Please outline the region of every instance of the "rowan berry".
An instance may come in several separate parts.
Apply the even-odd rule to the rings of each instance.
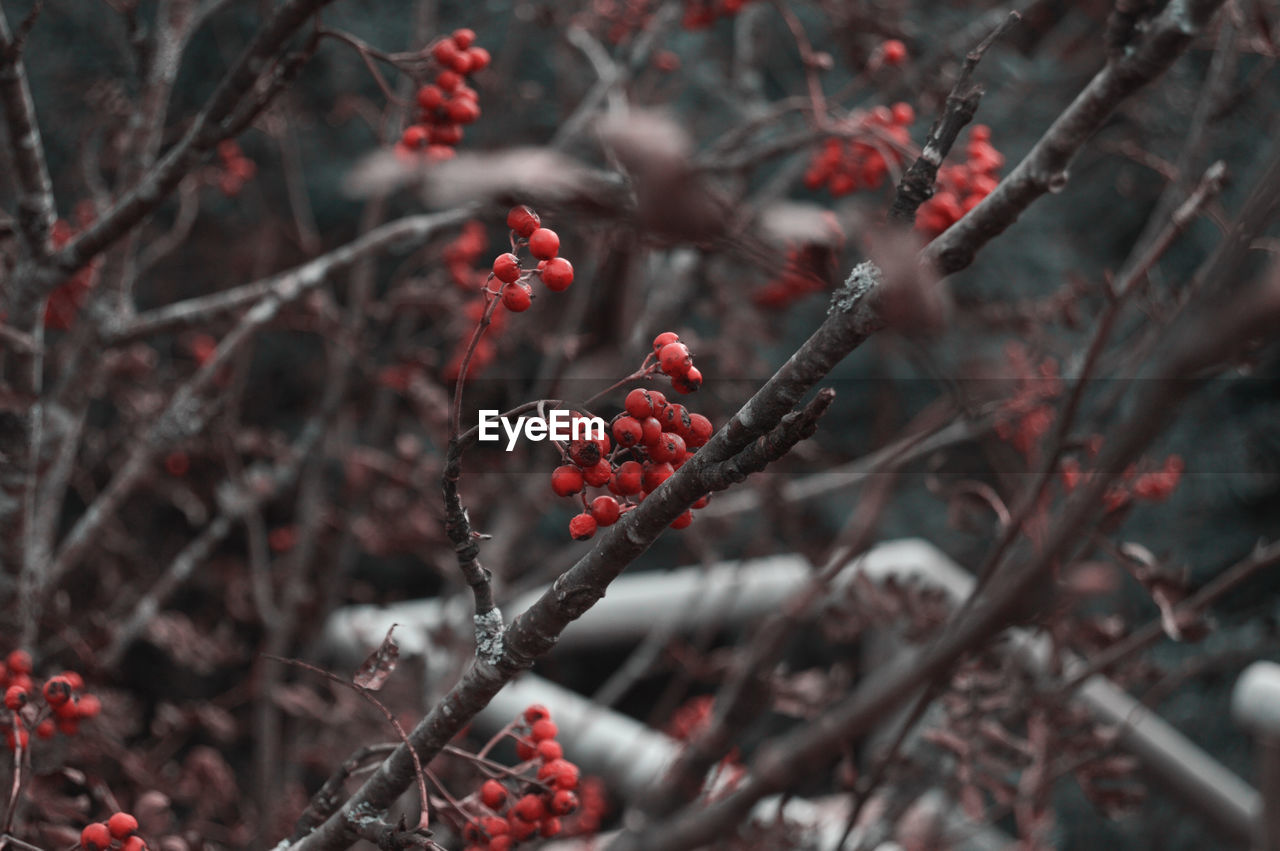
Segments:
[[[443,70],[437,77],[435,81],[435,85],[444,92],[454,92],[462,83],[462,78],[457,72],[450,70]]]
[[[623,416],[614,422],[611,429],[614,439],[621,447],[629,448],[639,443],[643,436],[643,428],[639,420],[631,416]]]
[[[94,823],[85,827],[81,833],[80,844],[87,851],[103,851],[111,846],[112,839],[111,833],[106,823]]]
[[[474,46],[467,50],[467,55],[470,61],[470,71],[473,73],[484,69],[490,64],[491,60],[490,52],[485,48],[478,46]]]
[[[90,719],[95,717],[101,712],[101,704],[98,698],[90,693],[82,696],[76,705],[79,718],[86,718]]]
[[[679,338],[676,333],[668,331],[669,332],[663,332],[656,336],[653,342],[653,350],[656,355],[667,345],[678,342]]]
[[[147,851],[148,846],[142,838],[136,835],[128,837],[122,842],[121,851]]]
[[[611,489],[620,495],[629,495],[641,492],[642,488],[643,469],[638,461],[627,461],[617,467],[610,484]]]
[[[529,838],[537,832],[538,826],[536,822],[531,822],[521,818],[514,814],[508,818],[508,822],[512,839],[518,842]]]
[[[488,779],[481,785],[480,796],[483,804],[491,809],[496,809],[506,800],[507,794],[507,790],[503,784],[493,779]]]
[[[16,674],[30,674],[33,669],[33,663],[30,654],[23,650],[18,649],[11,652],[8,656],[6,660],[7,667],[10,672]]]
[[[554,470],[551,477],[552,489],[558,496],[565,497],[581,491],[584,487],[584,478],[581,470],[575,466],[563,465]]]
[[[458,124],[470,124],[479,119],[481,112],[476,102],[469,98],[456,96],[445,103],[445,109],[450,120]]]
[[[544,818],[540,824],[539,833],[542,837],[547,838],[553,837],[559,834],[562,830],[562,826],[559,818],[553,816]]]
[[[73,736],[77,734],[79,730],[79,722],[77,718],[69,717],[58,717],[56,724],[58,731],[68,736]]]
[[[891,39],[886,41],[881,45],[880,50],[881,57],[884,63],[890,65],[898,65],[904,62],[907,58],[908,54],[906,46],[902,41],[895,39]]]
[[[573,792],[566,789],[559,789],[552,797],[550,807],[551,811],[557,815],[563,816],[570,814],[578,808],[578,796]]]
[[[493,262],[492,271],[495,278],[504,283],[514,283],[520,276],[520,267],[518,258],[513,253],[504,253],[497,256]]]
[[[465,50],[472,46],[476,38],[476,34],[473,29],[465,28],[459,28],[453,32],[451,37],[455,45],[460,49]]]
[[[525,709],[523,713],[523,717],[525,721],[531,724],[541,720],[550,718],[551,714],[548,708],[540,704],[532,704]]]
[[[536,750],[534,744],[519,739],[516,744],[516,751],[517,757],[521,762],[533,759],[536,755]]]
[[[563,757],[563,748],[559,743],[550,739],[539,742],[536,748],[538,757],[544,761],[549,761]]]
[[[701,414],[694,413],[689,415],[689,425],[685,433],[686,447],[695,448],[705,445],[713,434],[714,429],[709,419]]]
[[[695,502],[692,504],[691,509],[696,510],[704,508],[709,504],[711,498],[710,494],[705,494]]]
[[[649,455],[654,462],[673,462],[684,452],[684,441],[679,435],[672,433],[664,433],[660,439],[649,449]]]
[[[38,738],[47,740],[54,736],[56,729],[55,721],[51,718],[47,718],[36,725],[35,731]]]
[[[594,487],[603,487],[607,485],[612,476],[612,467],[608,460],[602,459],[590,467],[584,468],[583,473],[586,483]]]
[[[572,462],[582,468],[593,466],[601,460],[602,456],[599,444],[595,440],[579,439],[570,442],[567,449],[567,455]]]
[[[461,53],[456,45],[451,39],[445,39],[435,44],[432,50],[432,55],[437,62],[448,67],[452,67],[454,60]]]
[[[515,805],[512,810],[514,814],[525,821],[536,822],[542,818],[546,811],[543,802],[539,796],[533,794],[529,794],[522,797]]]
[[[650,416],[641,421],[642,433],[641,442],[646,446],[650,446],[656,443],[660,439],[663,432],[660,421],[656,417]]]
[[[544,260],[549,260],[557,256],[560,243],[559,237],[556,232],[547,228],[539,227],[529,235],[529,250],[534,257]]]
[[[602,495],[595,498],[591,504],[590,512],[599,526],[606,527],[614,524],[620,517],[620,507],[618,503],[613,497]]]
[[[684,375],[692,365],[692,359],[688,349],[683,343],[675,342],[666,345],[659,351],[658,356],[659,365],[663,373],[669,376]]]
[[[73,691],[71,685],[65,677],[53,677],[46,682],[42,691],[45,700],[52,708],[66,703],[70,699]]]
[[[645,464],[642,480],[643,488],[646,493],[651,493],[674,474],[674,468],[670,463],[662,462]]]
[[[563,291],[571,285],[574,279],[574,273],[572,265],[569,261],[561,257],[555,257],[546,261],[543,267],[541,276],[543,281],[550,290],[557,292]]]
[[[702,376],[700,372],[696,367],[690,366],[684,374],[672,377],[672,387],[678,392],[686,395],[698,390],[702,382]]]
[[[916,115],[913,108],[910,104],[903,102],[898,102],[893,105],[891,109],[893,123],[906,126],[914,123]]]
[[[554,721],[548,718],[536,721],[531,726],[531,736],[535,742],[540,742],[545,740],[554,739],[558,733],[558,728]]]
[[[138,821],[133,815],[126,812],[117,812],[108,819],[107,824],[111,836],[120,841],[138,830]]]
[[[5,705],[8,709],[16,711],[22,709],[26,704],[28,697],[26,689],[19,685],[14,685],[7,688],[4,697],[4,701]]]
[[[569,529],[571,536],[574,540],[586,540],[592,537],[595,533],[597,528],[597,524],[594,518],[588,513],[581,513],[572,518],[569,525]]]
[[[629,415],[639,420],[652,416],[653,412],[652,400],[649,391],[642,388],[636,388],[629,392],[624,403],[624,407]]]
[[[671,523],[671,528],[679,530],[686,528],[692,523],[692,513],[690,510],[686,510]]]
[[[502,835],[491,838],[487,846],[486,851],[510,851],[514,844],[512,837],[508,835]]]
[[[507,285],[503,290],[502,303],[508,310],[518,313],[528,310],[532,302],[532,288],[525,284],[516,282]]]
[[[58,676],[66,680],[74,691],[82,690],[85,684],[82,677],[78,672],[72,671],[64,671]]]
[[[526,205],[513,206],[509,211],[506,222],[509,228],[522,238],[528,238],[539,228],[540,220],[537,214]]]

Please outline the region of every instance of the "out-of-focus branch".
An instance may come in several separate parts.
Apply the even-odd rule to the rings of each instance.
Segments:
[[[3,107],[10,150],[16,167],[14,176],[20,190],[16,219],[18,232],[28,256],[40,261],[49,253],[50,232],[56,215],[52,184],[23,59],[25,35],[41,5],[36,3],[32,14],[16,34],[11,31],[6,17],[0,11],[0,103]]]
[[[980,248],[1015,222],[1031,203],[1046,193],[1062,191],[1068,180],[1068,167],[1079,150],[1125,98],[1163,73],[1183,52],[1195,36],[1201,32],[1221,4],[1220,0],[1172,0],[1160,15],[1153,19],[1137,45],[1121,56],[1113,57],[1059,116],[1023,160],[1006,176],[988,197],[926,247],[922,255],[946,275],[969,267]]]

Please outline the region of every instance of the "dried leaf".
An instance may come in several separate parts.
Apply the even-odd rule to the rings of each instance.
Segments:
[[[392,624],[378,649],[365,660],[353,677],[353,682],[358,687],[373,691],[379,690],[396,667],[399,657],[399,648],[393,637],[393,631],[398,624]]]

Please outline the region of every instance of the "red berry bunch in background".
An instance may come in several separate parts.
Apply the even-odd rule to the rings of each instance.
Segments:
[[[546,707],[536,704],[527,707],[518,723],[509,728],[516,741],[517,756],[525,765],[501,779],[491,778],[483,782],[476,796],[483,808],[483,815],[468,821],[463,830],[464,839],[470,843],[465,851],[507,851],[522,842],[556,836],[563,831],[561,819],[576,812],[580,806],[577,792],[580,780],[579,768],[564,757],[562,747],[556,740],[558,729]],[[533,777],[523,776],[522,771],[535,768]]]
[[[914,109],[903,101],[890,107],[880,106],[868,112],[856,111],[847,119],[847,126],[841,136],[828,138],[814,157],[804,177],[805,186],[813,191],[824,187],[835,198],[863,189],[875,189],[882,185],[891,168],[899,168],[912,144],[908,128],[916,121]]]
[[[718,19],[731,17],[737,14],[746,4],[749,0],[685,0],[681,26],[688,30],[704,29],[713,25]]]
[[[1006,356],[1017,382],[1014,394],[1003,402],[995,424],[996,435],[1030,459],[1054,421],[1055,411],[1050,402],[1061,394],[1062,385],[1056,360],[1047,357],[1036,365],[1023,345],[1012,343],[1006,347]]]
[[[1004,162],[1004,156],[990,144],[990,129],[984,125],[976,125],[971,129],[966,150],[967,162],[960,164],[946,165],[939,169],[936,194],[919,207],[916,220],[916,228],[931,238],[943,232],[981,202],[999,184],[998,172]]]
[[[96,260],[73,274],[51,292],[46,305],[44,319],[45,327],[54,330],[66,330],[70,328],[79,310],[96,282],[99,261]],[[51,242],[55,249],[63,247],[80,231],[92,224],[97,216],[92,201],[82,201],[75,207],[76,228],[60,218],[54,223],[51,233]]]
[[[787,250],[785,265],[782,272],[767,284],[754,290],[751,297],[754,304],[764,310],[776,310],[785,308],[809,295],[829,289],[837,258],[830,244],[809,243]],[[839,233],[838,224],[833,224],[835,232]]]
[[[422,85],[415,94],[419,112],[418,121],[405,128],[396,147],[397,154],[408,157],[423,155],[436,159],[450,158],[463,137],[463,127],[478,120],[481,114],[477,92],[465,83],[465,77],[487,67],[492,59],[488,50],[475,44],[476,35],[473,30],[462,28],[432,45],[429,52],[439,70],[434,82]]]
[[[0,722],[8,747],[12,750],[20,746],[25,750],[29,745],[29,734],[33,729],[39,739],[51,739],[58,731],[66,735],[76,735],[82,720],[94,718],[101,712],[101,704],[96,696],[84,692],[84,679],[75,671],[65,671],[40,683],[32,678],[33,665],[31,655],[21,649],[12,651],[0,665],[0,686],[4,691],[5,714]]]
[[[909,54],[906,45],[899,39],[888,39],[880,44],[872,54],[869,64],[873,69],[882,66],[900,66],[908,60]]]
[[[1136,465],[1132,465],[1126,469],[1120,481],[1113,483],[1103,495],[1103,501],[1108,511],[1116,511],[1137,501],[1162,502],[1168,499],[1177,488],[1185,468],[1184,460],[1178,454],[1170,454],[1159,467],[1143,470]],[[1077,458],[1067,457],[1061,463],[1059,469],[1065,491],[1069,493],[1082,483],[1088,481],[1093,473],[1083,470]],[[1101,446],[1101,440],[1094,440],[1087,446],[1090,456],[1096,456]]]
[[[227,139],[220,143],[217,150],[220,163],[220,172],[218,180],[219,189],[226,197],[233,197],[239,194],[245,183],[256,174],[256,164],[244,155],[238,143],[233,139]]]
[[[132,814],[125,812],[116,812],[107,821],[89,824],[81,831],[80,846],[85,851],[103,851],[115,847],[125,851],[145,851],[148,847],[145,841],[137,835],[138,821]]]
[[[599,528],[612,525],[626,512],[665,481],[712,437],[713,428],[709,419],[667,399],[664,393],[637,387],[625,397],[625,410],[612,420],[609,433],[596,440],[578,439],[560,447],[566,463],[552,471],[551,487],[560,497],[580,494],[584,511],[571,519],[568,530],[575,540],[589,540]],[[691,353],[674,332],[665,332],[654,338],[653,353],[647,356],[638,374],[642,375],[660,371],[671,377],[673,386],[682,393],[692,392],[701,384],[702,376],[693,365]],[[683,529],[692,522],[692,509],[686,511],[672,523],[672,528]],[[606,488],[611,492],[588,500],[587,488]],[[705,507],[710,497],[705,495],[693,508]]]

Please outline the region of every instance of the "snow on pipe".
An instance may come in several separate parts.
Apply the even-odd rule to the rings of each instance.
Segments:
[[[778,556],[660,572],[624,574],[610,585],[608,595],[564,631],[556,649],[573,650],[640,641],[654,629],[674,624],[692,629],[716,622],[729,626],[776,611],[779,602],[801,589],[813,574],[813,567],[801,556]],[[1120,726],[1120,745],[1138,757],[1155,781],[1234,839],[1248,839],[1262,806],[1256,790],[1104,676],[1096,675],[1083,684],[1077,696],[1102,722]],[[447,623],[458,629],[470,630],[470,597],[461,595],[448,602],[433,600],[397,604],[385,607],[361,606],[343,609],[331,616],[325,632],[333,649],[352,659],[363,658],[394,622],[402,625],[396,632],[404,653],[431,652],[428,632]],[[877,581],[892,575],[931,583],[958,600],[969,595],[974,578],[930,543],[920,539],[903,539],[877,545],[841,575],[837,587],[849,582],[858,571]],[[1015,641],[1024,647],[1024,657],[1039,667],[1047,651],[1030,632],[1015,631]],[[542,593],[541,588],[504,605],[508,618],[522,611]]]

